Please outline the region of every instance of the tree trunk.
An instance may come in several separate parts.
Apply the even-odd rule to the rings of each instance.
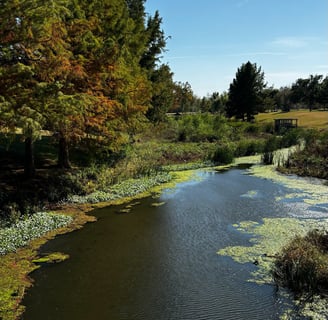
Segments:
[[[33,141],[31,137],[27,137],[25,140],[25,158],[24,169],[24,173],[27,178],[30,178],[34,176],[35,174],[34,154],[34,150]]]
[[[58,165],[60,168],[64,168],[68,169],[72,166],[70,166],[69,157],[69,152],[67,140],[65,137],[61,136],[60,135],[59,141],[58,160]]]

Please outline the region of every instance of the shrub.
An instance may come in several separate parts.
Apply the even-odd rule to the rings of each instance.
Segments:
[[[234,159],[234,151],[232,147],[228,145],[222,145],[218,146],[213,155],[212,160],[215,164],[219,164],[222,165],[232,163]]]
[[[234,154],[237,157],[254,155],[258,153],[262,153],[264,148],[264,141],[262,140],[248,140],[244,139],[237,143]]]
[[[301,139],[304,134],[302,130],[300,129],[289,129],[291,130],[287,130],[285,134],[282,136],[281,141],[281,147],[288,147],[299,144]]]
[[[278,284],[289,288],[296,293],[300,293],[309,292],[314,293],[328,288],[328,236],[326,233],[315,230],[310,232],[304,237],[296,237],[285,247],[276,259],[274,266],[273,273],[274,279]]]

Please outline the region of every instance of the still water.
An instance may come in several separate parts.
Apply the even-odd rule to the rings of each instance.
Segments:
[[[33,288],[29,290],[23,302],[27,309],[22,319],[29,320],[63,320],[67,319],[92,320],[98,319],[105,320],[180,320],[279,319],[288,303],[272,285],[260,285],[247,281],[257,267],[253,264],[240,264],[227,257],[218,255],[216,251],[227,246],[238,245],[248,245],[250,237],[237,231],[232,225],[245,220],[260,221],[265,217],[277,217],[286,215],[283,204],[275,202],[275,198],[281,196],[285,191],[283,186],[245,174],[245,170],[237,168],[221,173],[199,171],[201,178],[178,185],[174,190],[164,191],[160,198],[145,198],[138,203],[134,202],[130,213],[117,213],[124,207],[110,207],[93,211],[99,221],[87,225],[81,230],[59,237],[42,247],[41,253],[60,251],[70,255],[70,259],[62,263],[43,267],[31,274],[35,282]],[[257,190],[257,197],[244,196],[251,190]]]

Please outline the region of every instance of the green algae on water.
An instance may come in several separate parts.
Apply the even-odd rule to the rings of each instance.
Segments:
[[[154,207],[159,207],[164,205],[166,203],[164,202],[154,202],[156,203],[152,203],[151,206]]]
[[[295,198],[302,199],[304,203],[311,205],[314,204],[328,204],[328,186],[318,179],[302,178],[294,176],[284,175],[276,171],[276,167],[272,165],[264,166],[259,166],[255,165],[248,170],[248,173],[252,174],[257,177],[270,180],[276,183],[279,183],[283,185],[291,191],[284,196],[276,199],[281,202],[284,199],[290,199]]]
[[[68,259],[69,259],[69,255],[59,252],[55,252],[48,255],[32,260],[32,262],[38,265],[39,264],[44,264],[57,263],[62,262]]]
[[[299,236],[305,235],[308,231],[314,228],[318,228],[322,229],[328,226],[328,220],[303,219],[303,220],[295,218],[264,218],[260,223],[252,221],[244,221],[232,226],[240,232],[251,235],[251,239],[249,241],[250,246],[229,246],[218,251],[218,255],[229,256],[238,263],[253,263],[258,266],[257,270],[252,274],[252,277],[249,281],[260,283],[274,283],[270,272],[273,264],[273,259],[288,242],[298,235]]]

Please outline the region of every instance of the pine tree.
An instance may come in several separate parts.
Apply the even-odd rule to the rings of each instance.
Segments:
[[[258,111],[261,106],[261,94],[266,85],[264,82],[264,72],[262,72],[260,67],[258,68],[256,64],[248,61],[248,62],[244,64],[238,69],[234,81],[230,84],[229,93],[229,100],[228,100],[226,112],[229,117],[233,116],[239,119],[250,121],[253,121],[254,115],[258,113]]]

